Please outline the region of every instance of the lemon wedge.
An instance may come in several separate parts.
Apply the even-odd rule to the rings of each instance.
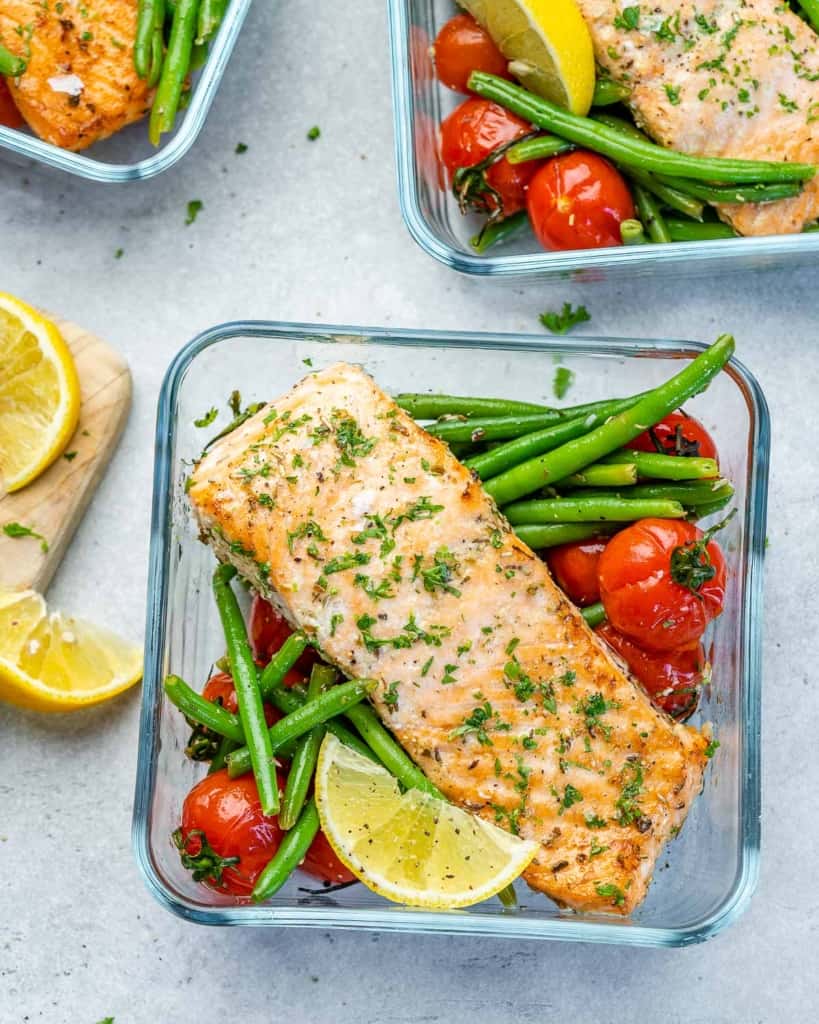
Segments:
[[[142,674],[142,651],[110,632],[87,622],[54,612],[49,613],[41,595],[29,590],[20,592],[0,592],[0,699],[28,709],[55,712],[72,711],[105,701],[138,682]]]
[[[595,81],[595,65],[593,47],[589,31],[575,0],[458,0],[459,4],[466,10],[486,29],[509,62],[509,70],[526,88],[577,115],[586,115],[592,103]]]
[[[538,850],[540,845],[517,837],[453,805],[415,789],[402,793],[390,772],[341,743],[329,732],[322,743],[315,779],[316,802],[322,828],[338,857],[367,887],[390,900],[414,906],[437,909],[451,909],[469,906],[494,896],[521,874]]]
[[[71,352],[56,326],[22,301],[0,291],[0,491],[15,492],[40,475],[64,450],[77,425],[80,408],[80,387]]]

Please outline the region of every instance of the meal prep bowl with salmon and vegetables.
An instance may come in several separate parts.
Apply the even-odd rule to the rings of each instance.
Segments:
[[[758,854],[759,574],[764,529],[768,426],[764,400],[724,334],[710,347],[581,340],[572,349],[534,338],[446,336],[241,324],[215,329],[190,343],[170,369],[160,400],[145,693],[134,833],[138,857],[150,887],[172,910],[199,921],[434,930],[672,945],[705,939],[736,917],[754,890]]]
[[[114,182],[150,177],[172,165],[187,151],[201,129],[251,0],[60,0],[46,4],[35,0],[0,0],[0,146],[9,152],[99,181]]]
[[[635,4],[622,0],[449,0],[390,0],[399,191],[405,220],[417,242],[445,263],[465,272],[508,275],[603,268],[755,266],[809,257],[819,244],[819,133],[819,8],[812,0],[786,5],[770,0],[709,0],[705,3]]]

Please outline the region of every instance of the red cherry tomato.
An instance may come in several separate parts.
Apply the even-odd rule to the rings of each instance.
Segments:
[[[534,233],[543,247],[549,250],[570,250],[621,245],[620,222],[634,217],[634,205],[627,185],[616,169],[604,158],[586,151],[577,151],[551,158],[538,171],[530,183],[527,198],[527,208]]]
[[[202,696],[213,703],[220,702],[224,708],[234,714],[238,713],[238,702],[232,677],[226,673],[218,673],[210,677],[202,691]],[[265,718],[268,725],[272,725],[283,716],[279,710],[266,702],[264,708]],[[303,677],[299,675],[297,679],[290,683],[285,677],[285,685],[292,685],[296,682],[303,682]]]
[[[490,101],[471,97],[465,101],[441,123],[441,156],[452,183],[456,170],[465,167],[471,167],[480,162],[501,145],[512,141],[531,131],[531,125]],[[508,216],[524,208],[526,199],[526,189],[537,168],[534,161],[512,166],[504,156],[486,170],[486,181],[500,199],[503,216]],[[497,210],[498,198],[490,192],[484,196],[489,211]]]
[[[325,883],[332,884],[339,884],[355,880],[356,876],[345,867],[337,857],[330,844],[323,832],[319,831],[308,850],[303,861],[299,866],[302,870]]]
[[[699,420],[680,411],[672,413],[647,431],[629,443],[629,447],[641,451],[682,456],[693,456],[705,458],[718,458],[716,446],[711,436]]]
[[[25,123],[23,118],[15,104],[7,84],[4,79],[0,78],[0,125],[5,127],[16,128],[22,127]]]
[[[682,720],[688,718],[696,709],[707,662],[705,652],[701,644],[689,649],[659,653],[644,650],[612,627],[610,623],[604,623],[595,630],[626,663],[631,673],[644,688],[656,706],[673,717]]]
[[[205,873],[202,881],[211,888],[239,895],[248,895],[263,869],[278,849],[282,837],[277,818],[263,815],[255,781],[251,773],[232,780],[224,769],[204,777],[189,793],[183,803],[181,829],[174,835],[184,866],[193,871],[200,867]],[[279,788],[284,790],[284,780],[279,776]]]
[[[601,598],[609,621],[614,628],[648,650],[664,651],[695,647],[710,621],[722,613],[726,582],[725,560],[716,542],[699,543],[705,535],[693,524],[680,520],[644,519],[619,532],[608,543],[600,558],[598,570]]]
[[[548,550],[546,554],[546,560],[558,585],[574,603],[581,607],[587,606],[599,601],[598,562],[607,542],[602,540],[587,540],[557,546]]]
[[[468,80],[472,71],[478,70],[508,79],[507,62],[490,35],[470,14],[460,13],[446,22],[439,32],[434,45],[434,61],[439,80],[448,88],[463,93],[468,93]]]
[[[249,618],[248,633],[255,660],[263,665],[267,664],[280,648],[293,631],[291,627],[279,612],[266,600],[257,594],[253,597]],[[293,685],[309,672],[313,664],[318,660],[318,655],[313,648],[307,648],[296,664],[299,674],[298,678],[289,674],[285,681],[286,685]]]

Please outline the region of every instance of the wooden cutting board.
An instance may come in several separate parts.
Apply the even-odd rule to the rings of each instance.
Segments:
[[[45,591],[102,476],[124,428],[131,402],[131,377],[126,361],[103,341],[74,324],[52,316],[72,351],[80,380],[82,404],[77,430],[66,448],[66,454],[77,453],[69,459],[61,455],[39,478],[18,492],[0,496],[0,526],[10,522],[18,522],[43,535],[49,544],[44,554],[39,541],[29,538],[11,539],[0,531],[0,589]]]

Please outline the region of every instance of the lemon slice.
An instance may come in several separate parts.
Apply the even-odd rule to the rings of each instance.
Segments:
[[[338,857],[367,887],[390,900],[419,907],[445,909],[465,907],[494,896],[521,874],[539,849],[539,844],[521,839],[453,805],[415,789],[402,794],[393,776],[328,733],[322,744],[315,779],[315,795],[321,826]]]
[[[49,614],[44,599],[31,590],[15,593],[0,591],[0,699],[30,709],[44,711],[70,711],[100,703],[138,682],[142,673],[142,652],[108,631],[84,621],[53,612]]]
[[[586,115],[591,105],[595,82],[595,66],[593,46],[587,26],[575,0],[457,0],[486,29],[510,64],[508,69],[526,88],[577,115]]]
[[[16,491],[40,475],[64,450],[77,425],[80,408],[80,386],[71,353],[56,326],[20,300],[0,291],[0,490]]]

